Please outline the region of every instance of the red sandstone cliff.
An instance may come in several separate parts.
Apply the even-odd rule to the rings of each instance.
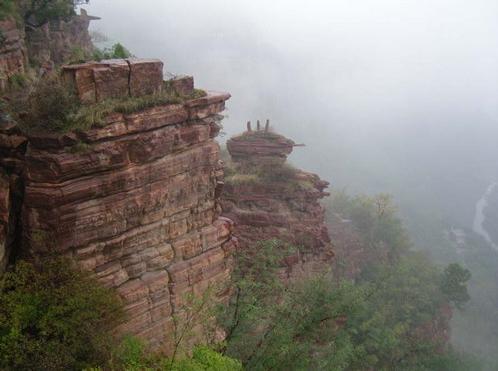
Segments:
[[[23,250],[35,255],[52,251],[69,256],[86,269],[91,270],[105,285],[116,288],[125,302],[128,319],[121,331],[143,337],[154,349],[171,350],[174,330],[172,315],[180,313],[187,293],[202,294],[212,284],[228,282],[231,269],[230,253],[233,248],[231,221],[220,216],[219,189],[223,171],[219,159],[219,147],[214,139],[219,131],[219,112],[223,111],[230,94],[207,92],[206,96],[176,104],[161,105],[131,114],[111,114],[101,127],[64,134],[22,134],[13,123],[3,123],[0,128],[0,151],[3,155],[0,167],[5,175],[0,175],[0,251],[6,255],[8,242],[22,233]],[[70,68],[72,74],[86,78],[75,80],[77,91],[84,91],[90,86],[95,97],[108,97],[149,94],[150,87],[162,87],[162,62],[134,60],[93,63]],[[18,200],[22,201],[22,231],[10,220],[14,210],[9,202],[16,178],[25,186]],[[192,78],[169,82],[180,89],[192,89]],[[224,292],[214,299],[224,300]],[[121,75],[127,77],[122,85]]]
[[[312,272],[323,272],[330,268],[334,255],[324,216],[325,212],[318,200],[328,195],[324,190],[329,185],[316,175],[295,169],[285,164],[286,159],[296,144],[292,141],[271,131],[265,130],[247,131],[241,135],[230,139],[227,143],[227,148],[233,161],[228,167],[222,199],[223,214],[235,222],[234,234],[239,240],[240,248],[254,248],[257,242],[272,239],[277,239],[299,248],[299,253],[286,259],[287,273],[289,277]]]
[[[91,21],[99,19],[88,15],[85,10],[81,8],[81,13],[66,20],[53,20],[40,25],[23,24],[11,17],[0,21],[0,91],[5,90],[9,79],[16,75],[21,75],[27,72],[29,65],[50,69],[55,65],[59,65],[67,61],[71,55],[76,49],[88,53],[94,50],[88,28]]]
[[[9,77],[16,74],[21,74],[25,72],[27,65],[27,51],[25,41],[25,35],[24,30],[19,28],[15,19],[9,18],[4,20],[0,21],[0,91],[5,89]]]

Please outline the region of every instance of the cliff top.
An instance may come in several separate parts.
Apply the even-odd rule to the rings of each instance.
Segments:
[[[130,58],[126,59],[117,59],[63,66],[61,75],[53,73],[43,78],[37,83],[25,102],[21,102],[23,109],[18,111],[24,113],[18,117],[23,131],[29,134],[47,137],[53,134],[59,136],[76,131],[87,131],[93,128],[104,128],[120,119],[116,115],[127,116],[151,109],[162,107],[163,111],[185,111],[182,115],[189,116],[200,107],[227,100],[231,96],[226,93],[208,92],[194,88],[194,79],[190,76],[174,77],[164,82],[163,62],[156,59],[143,59]]]
[[[263,130],[258,120],[256,130],[252,130],[251,123],[247,122],[247,131],[240,135],[232,138],[227,142],[227,148],[232,158],[236,162],[258,162],[268,160],[280,162],[284,162],[293,149],[297,145],[294,141],[272,131],[270,127],[268,119]]]

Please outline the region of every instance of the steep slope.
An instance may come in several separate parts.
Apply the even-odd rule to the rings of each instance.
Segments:
[[[224,93],[209,92],[197,99],[187,98],[177,104],[163,104],[129,114],[110,114],[103,126],[61,134],[25,134],[25,155],[10,161],[18,167],[24,186],[22,220],[22,229],[12,232],[23,237],[23,251],[35,255],[52,253],[68,255],[86,269],[93,271],[103,284],[117,289],[125,301],[128,320],[120,331],[143,337],[154,348],[171,351],[174,339],[173,315],[181,316],[188,293],[201,294],[214,284],[222,284],[229,279],[231,265],[230,252],[233,247],[230,220],[220,217],[219,190],[222,169],[219,162],[219,147],[214,139],[220,130],[218,113],[224,110],[225,102],[231,95]],[[132,60],[84,64],[67,69],[78,92],[92,91],[97,100],[125,96],[141,97],[149,93],[152,86],[162,90],[162,62],[154,60]],[[193,88],[192,78],[169,81],[169,85],[190,94]],[[6,215],[3,199],[4,191],[0,191],[0,226],[4,227]],[[12,125],[10,132],[5,131],[5,139],[15,142],[18,130]],[[224,291],[212,300],[224,300]],[[6,153],[10,150],[5,144],[0,149]]]
[[[293,168],[285,163],[287,157],[292,151],[295,143],[287,138],[270,131],[268,126],[265,130],[247,131],[241,135],[230,139],[227,143],[227,148],[234,163],[227,166],[224,191],[222,198],[223,214],[235,222],[235,233],[242,249],[255,248],[258,242],[271,239],[277,239],[298,248],[295,254],[286,259],[287,268],[286,273],[289,278],[313,272],[323,272],[330,269],[334,254],[324,217],[325,210],[318,201],[329,194],[324,191],[328,183],[320,179],[317,175]]]

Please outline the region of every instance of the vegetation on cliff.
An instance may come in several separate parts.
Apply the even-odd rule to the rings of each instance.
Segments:
[[[42,78],[27,87],[25,91],[15,95],[15,99],[11,100],[10,111],[20,124],[22,129],[27,132],[64,133],[75,130],[86,130],[94,126],[104,126],[108,115],[115,113],[130,114],[160,105],[175,104],[182,103],[188,100],[200,98],[207,94],[203,91],[195,88],[193,93],[188,95],[181,95],[165,86],[164,90],[160,93],[135,97],[109,99],[99,103],[89,105],[81,104],[75,93],[73,88],[69,83],[65,82],[57,71]]]
[[[102,364],[109,359],[116,344],[111,331],[123,318],[121,304],[116,293],[103,287],[90,274],[77,269],[70,260],[62,258],[47,258],[35,263],[20,260],[12,270],[5,273],[0,282],[0,368],[8,370],[57,370],[80,369]]]
[[[73,1],[69,0],[3,0],[0,4],[0,20],[10,16],[15,17],[24,22],[34,25],[40,25],[55,19],[66,19],[74,15],[75,13],[74,9],[75,5]]]
[[[283,258],[291,253],[286,246],[277,241],[267,241],[254,248],[238,252],[236,269],[233,276],[235,289],[229,308],[221,317],[227,332],[226,354],[241,360],[247,369],[262,370],[270,369],[285,370],[327,369],[334,370],[364,369],[459,370],[476,369],[477,365],[453,351],[447,344],[446,333],[451,312],[449,305],[460,307],[469,298],[465,296],[469,272],[455,263],[442,273],[423,256],[408,250],[409,242],[389,198],[383,195],[376,198],[350,198],[342,194],[333,208],[347,213],[374,250],[381,244],[392,243],[392,253],[387,261],[371,264],[353,284],[327,273],[285,286],[279,278]]]
[[[77,268],[71,260],[54,257],[48,257],[36,262],[20,261],[0,279],[0,369],[5,370],[142,370],[187,371],[215,370],[236,371],[242,369],[241,362],[225,356],[205,346],[195,347],[190,357],[182,356],[171,358],[149,352],[143,342],[136,338],[128,336],[121,340],[115,336],[115,328],[126,319],[121,301],[115,291],[104,287],[88,273]],[[191,312],[200,313],[199,305],[192,304]]]

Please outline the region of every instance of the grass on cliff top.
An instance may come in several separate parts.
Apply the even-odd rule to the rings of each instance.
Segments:
[[[92,105],[82,105],[74,92],[73,87],[64,82],[59,74],[54,74],[35,83],[23,97],[11,103],[11,111],[18,120],[25,131],[29,133],[64,133],[77,130],[87,130],[92,127],[105,125],[106,117],[113,113],[129,114],[139,112],[149,108],[162,105],[182,103],[189,100],[199,98],[207,95],[204,91],[196,89],[192,94],[184,96],[168,89],[160,93],[138,97],[131,97],[112,99]]]
[[[292,190],[313,188],[310,182],[298,178],[299,170],[289,164],[276,162],[261,164],[249,163],[245,164],[235,163],[230,160],[225,162],[225,183],[232,186],[249,185],[272,185],[279,186],[285,189]]]

